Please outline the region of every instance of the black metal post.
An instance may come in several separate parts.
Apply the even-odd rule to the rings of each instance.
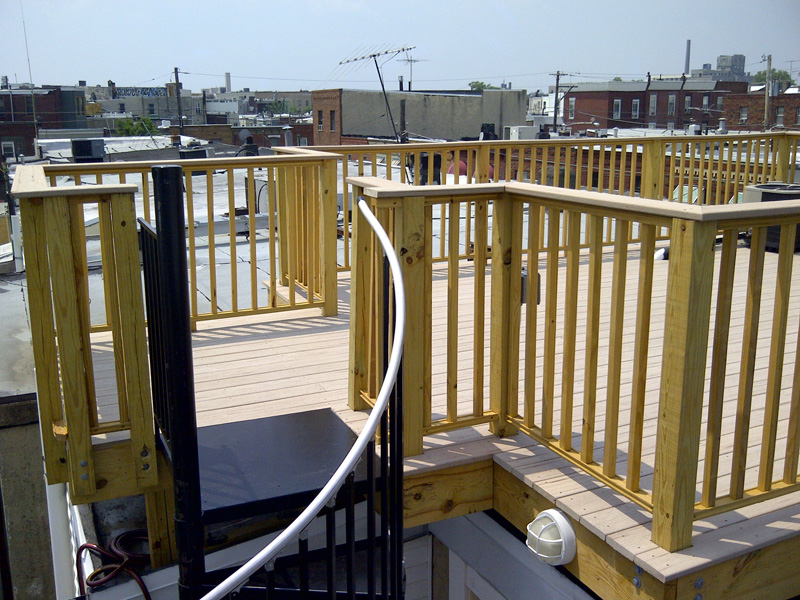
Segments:
[[[165,338],[165,375],[170,427],[170,438],[175,495],[175,532],[179,566],[179,592],[181,600],[195,600],[200,594],[205,569],[204,558],[204,539],[200,496],[196,417],[194,406],[194,383],[191,340],[190,306],[188,285],[182,174],[182,167],[171,165],[152,167],[153,185],[157,223],[160,272],[161,309],[164,323],[169,324],[163,331]]]

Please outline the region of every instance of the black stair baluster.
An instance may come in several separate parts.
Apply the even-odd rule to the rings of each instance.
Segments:
[[[275,593],[275,565],[274,561],[271,561],[266,564],[265,568],[266,572],[266,579],[265,596],[267,600],[277,597]]]
[[[392,481],[390,477],[390,424],[389,406],[381,419],[381,486],[382,560],[382,569],[381,574],[383,599],[387,598],[390,590],[390,583],[391,538],[394,533],[391,529],[390,516],[390,498]],[[390,342],[389,285],[389,264],[384,254],[383,263],[383,305],[382,326],[384,347],[383,358],[383,372],[386,373],[388,366],[388,350]]]
[[[346,531],[346,588],[348,600],[355,600],[355,577],[354,573],[355,557],[355,503],[354,474],[352,471],[347,477],[345,482],[346,494],[346,502],[345,513],[346,521],[345,525]]]
[[[336,530],[335,505],[332,501],[327,508],[326,517],[326,549],[327,585],[327,595],[330,600],[335,600],[336,594],[336,578],[335,574],[336,562]]]
[[[388,410],[382,415],[380,428],[381,434],[381,463],[380,488],[381,516],[380,514],[381,530],[380,546],[381,552],[381,594],[384,599],[388,598],[389,571],[389,503],[388,484],[389,480],[388,457],[388,440],[389,436],[388,429]]]
[[[307,530],[303,530],[300,534],[299,539],[299,574],[301,598],[305,600],[309,598],[309,562],[308,551],[309,547]]]
[[[376,534],[375,517],[375,475],[374,470],[375,448],[375,443],[373,438],[367,445],[366,453],[367,487],[367,590],[368,600],[375,600],[375,538]]]
[[[393,444],[392,453],[392,473],[394,484],[393,506],[391,512],[393,524],[392,529],[395,534],[392,539],[395,549],[395,558],[394,562],[396,598],[403,599],[405,590],[404,579],[403,537],[404,526],[403,521],[403,437],[402,378],[398,378],[393,390],[391,402],[394,407],[394,415],[390,418],[394,424],[393,432],[389,434]],[[402,372],[403,362],[401,358],[400,365],[400,372]]]

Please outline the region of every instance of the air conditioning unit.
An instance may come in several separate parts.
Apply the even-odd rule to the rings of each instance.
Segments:
[[[768,202],[786,200],[795,200],[800,199],[800,185],[775,182],[770,183],[751,185],[745,187],[742,200],[743,203]],[[781,226],[768,226],[767,231],[766,248],[768,251],[777,252],[779,247]],[[800,251],[800,225],[798,225],[794,248],[794,252]]]

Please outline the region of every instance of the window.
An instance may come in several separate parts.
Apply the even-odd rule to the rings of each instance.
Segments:
[[[800,107],[798,107],[796,111],[796,124],[799,125],[800,125]]]
[[[576,99],[574,97],[570,97],[569,100],[569,114],[568,118],[572,121],[575,117],[575,103]]]
[[[621,117],[621,104],[622,100],[617,98],[613,100],[613,119],[620,119]]]
[[[706,113],[709,109],[709,97],[707,94],[703,96],[702,110]]]
[[[670,131],[674,130],[675,126],[675,122],[671,121],[667,123],[667,130],[671,130]]]
[[[330,131],[336,131],[336,111],[331,109],[330,114]]]
[[[684,107],[684,113],[690,113],[691,111],[691,95],[687,95],[685,96]]]
[[[85,96],[76,96],[75,99],[75,111],[77,116],[85,116]]]
[[[120,102],[118,107],[120,113],[124,113],[125,111],[125,103],[121,102]]]
[[[2,156],[6,158],[11,158],[15,156],[15,152],[14,143],[11,141],[2,141]]]
[[[638,99],[633,99],[632,102],[632,119],[639,119],[640,109],[640,100]]]
[[[783,126],[784,124],[784,107],[780,106],[776,108],[776,120],[775,125],[778,126]]]
[[[671,93],[668,97],[668,115],[673,115],[675,114],[676,106],[676,95]]]
[[[717,99],[717,105],[716,107],[717,111],[722,112],[723,108],[723,100],[724,100],[722,96],[718,96]]]
[[[318,131],[323,131],[324,126],[323,119],[323,111],[319,109],[318,114],[318,119],[317,117],[318,125]]]
[[[649,109],[649,116],[655,116],[656,114],[657,100],[657,94],[651,94],[650,96]]]
[[[148,106],[148,114],[150,115],[154,115],[155,113],[155,107],[154,103],[149,103]]]
[[[748,115],[748,107],[741,107],[739,111],[739,124],[745,124],[747,123]]]

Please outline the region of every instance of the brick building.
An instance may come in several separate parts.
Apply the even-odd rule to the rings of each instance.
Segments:
[[[763,90],[749,93],[733,94],[727,98],[724,112],[728,130],[757,131],[763,131],[765,118],[765,96]],[[800,89],[793,87],[778,95],[770,98],[770,105],[768,117],[767,129],[773,128],[800,129]]]
[[[0,144],[4,156],[16,156],[22,154],[29,156],[35,154],[34,140],[39,129],[77,129],[86,127],[86,108],[85,97],[81,89],[54,87],[45,87],[39,88],[10,88],[0,89]]]
[[[397,133],[401,133],[403,121],[409,135],[453,141],[458,140],[478,139],[481,131],[492,131],[501,136],[505,126],[525,125],[528,99],[526,90],[493,89],[480,92],[403,91],[386,93]],[[332,89],[312,92],[315,145],[340,145],[343,139],[375,137],[393,139],[395,131],[387,118],[386,102],[381,91]]]
[[[736,92],[743,92],[748,88],[746,83],[681,78],[669,80],[653,80],[634,82],[614,81],[598,83],[579,83],[572,86],[565,96],[563,101],[565,126],[572,127],[573,133],[592,128],[638,128],[683,129],[692,124],[700,126],[702,130],[715,129],[719,126],[719,119],[724,114],[725,98]]]

